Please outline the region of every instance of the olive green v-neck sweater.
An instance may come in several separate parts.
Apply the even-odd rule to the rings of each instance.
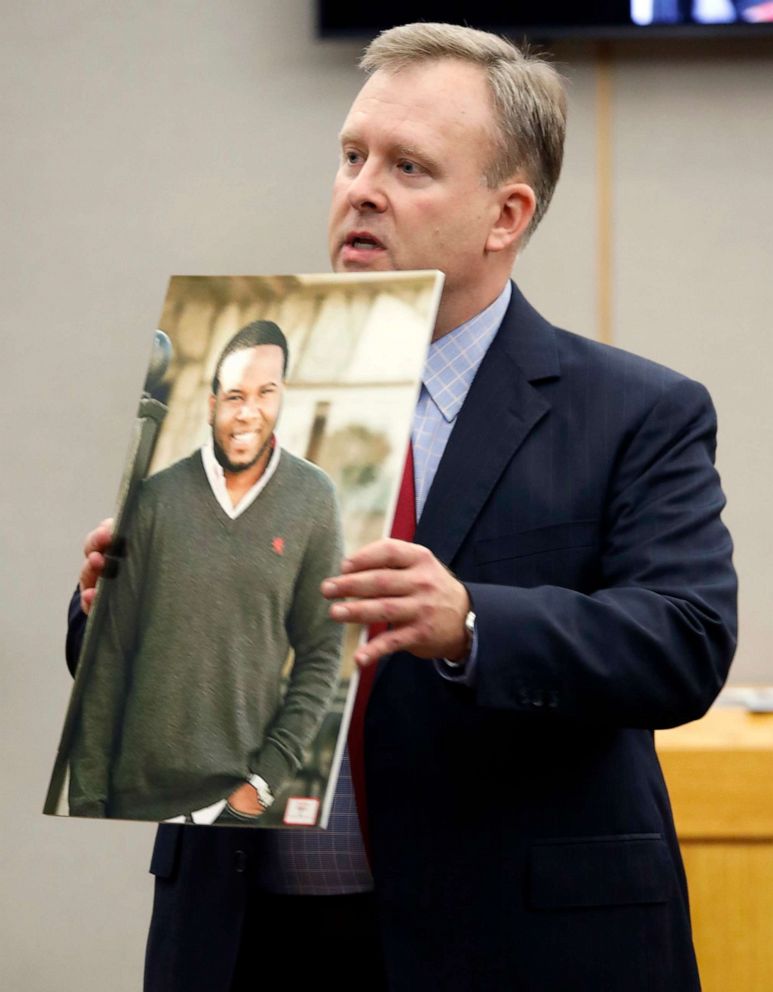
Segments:
[[[330,479],[316,467],[283,451],[276,472],[249,508],[233,520],[224,513],[212,492],[198,452],[143,482],[125,558],[110,590],[105,627],[84,690],[80,719],[70,755],[70,814],[159,820],[200,809],[228,795],[251,774],[259,774],[275,792],[299,764],[329,704],[339,673],[342,628],[328,618],[328,605],[319,591],[322,579],[339,571],[342,550],[335,495]],[[281,673],[291,647],[295,656],[286,695],[280,694]]]

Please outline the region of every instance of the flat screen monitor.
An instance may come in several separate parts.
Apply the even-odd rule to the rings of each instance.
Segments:
[[[318,0],[318,29],[321,36],[372,36],[379,31],[394,25],[418,20],[460,23],[513,36],[526,36],[538,40],[571,37],[629,37],[652,35],[773,34],[773,0],[593,0],[569,2],[565,0],[518,0],[505,4],[498,0],[430,0],[426,2],[399,0],[354,4],[347,0]]]

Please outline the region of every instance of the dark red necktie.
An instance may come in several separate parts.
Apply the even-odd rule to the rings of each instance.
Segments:
[[[348,735],[349,757],[356,804],[365,847],[370,861],[370,852],[367,817],[364,757],[364,723],[368,700],[378,666],[375,661],[361,670]],[[413,540],[416,525],[414,472],[412,447],[409,443],[390,537],[409,542]],[[386,629],[387,624],[375,624],[369,627],[369,640]]]

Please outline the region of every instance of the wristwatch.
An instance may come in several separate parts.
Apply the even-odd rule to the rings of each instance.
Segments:
[[[256,774],[252,774],[248,779],[249,784],[255,788],[260,802],[264,809],[268,809],[274,802],[274,796],[264,779]]]
[[[454,661],[444,658],[443,661],[449,666],[456,669],[463,668],[469,659],[469,655],[472,647],[476,628],[476,615],[474,611],[469,610],[466,615],[464,621],[464,627],[467,637],[467,642],[466,657],[459,661]]]

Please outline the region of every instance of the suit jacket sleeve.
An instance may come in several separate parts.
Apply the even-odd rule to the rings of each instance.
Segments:
[[[714,466],[716,419],[707,390],[691,380],[678,379],[658,397],[625,448],[612,475],[602,527],[599,588],[589,594],[551,584],[529,588],[471,582],[468,586],[478,618],[479,653],[474,691],[481,706],[550,713],[574,719],[638,727],[667,727],[698,718],[708,707],[724,682],[735,645],[735,576],[731,562],[732,544],[719,516],[725,502]]]

